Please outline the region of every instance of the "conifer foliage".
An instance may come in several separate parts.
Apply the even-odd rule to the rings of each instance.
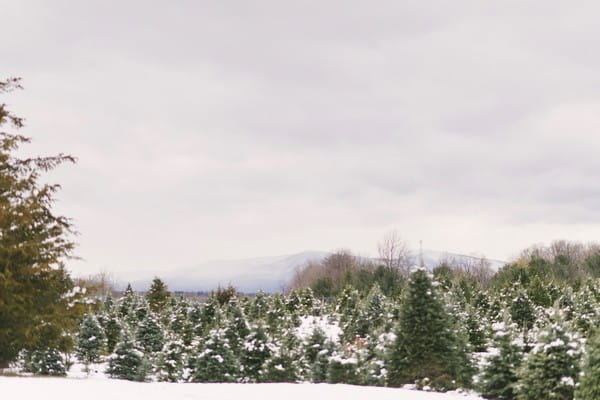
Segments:
[[[469,362],[466,356],[462,351],[460,341],[455,332],[441,298],[425,270],[418,270],[412,274],[406,295],[401,306],[398,329],[396,333],[396,339],[392,346],[387,365],[389,373],[388,382],[391,386],[395,386],[427,380],[433,386],[445,389],[458,385],[469,385],[470,379],[467,372]]]

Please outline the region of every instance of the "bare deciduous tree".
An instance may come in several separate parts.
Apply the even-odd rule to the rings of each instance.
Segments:
[[[410,268],[414,263],[414,257],[408,248],[406,242],[402,239],[397,230],[392,230],[385,234],[382,240],[378,244],[378,252],[381,263],[388,268],[393,269],[398,269],[402,275],[406,276],[410,273]]]

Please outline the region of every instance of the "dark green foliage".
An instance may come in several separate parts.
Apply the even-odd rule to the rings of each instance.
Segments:
[[[323,298],[327,299],[335,296],[335,286],[332,278],[328,276],[322,277],[317,279],[312,283],[311,288],[317,298]]]
[[[396,335],[396,339],[391,348],[387,362],[388,382],[389,386],[400,386],[404,384],[417,382],[427,377],[433,386],[439,389],[446,389],[457,386],[470,386],[470,378],[471,366],[463,345],[462,346],[444,306],[425,270],[418,270],[412,274],[406,295],[401,307],[399,325]]]
[[[586,351],[585,362],[582,370],[583,374],[580,379],[580,384],[575,393],[575,398],[578,400],[596,400],[600,399],[600,336],[596,332],[588,341],[586,344]]]
[[[117,317],[112,313],[108,313],[102,321],[102,323],[106,339],[106,350],[109,354],[113,352],[121,334],[121,325]]]
[[[509,306],[510,314],[512,319],[522,331],[526,331],[532,328],[536,318],[535,308],[533,303],[524,291],[520,290],[512,300]]]
[[[359,384],[359,377],[357,365],[357,360],[353,358],[347,358],[340,354],[335,354],[330,358],[327,373],[327,382],[333,384],[338,383],[355,384]]]
[[[156,372],[157,372],[157,377],[159,381],[174,382],[178,382],[183,381],[183,371],[185,363],[184,358],[185,347],[183,341],[177,337],[170,336],[167,339],[163,349],[158,356]]]
[[[223,330],[217,329],[213,329],[208,333],[208,337],[200,347],[197,355],[195,356],[192,374],[191,378],[193,382],[236,382],[240,374],[240,366],[238,360],[233,353]]]
[[[81,323],[77,341],[77,353],[79,360],[83,362],[86,366],[91,363],[96,362],[103,351],[105,347],[105,334],[96,317],[92,315],[86,315]]]
[[[484,398],[500,400],[512,400],[516,398],[515,386],[518,380],[517,372],[521,365],[523,358],[523,348],[519,343],[516,336],[516,326],[511,326],[505,323],[499,323],[495,325],[495,331],[492,345],[497,352],[488,359],[486,364],[479,379],[478,388]]]
[[[153,312],[158,313],[162,311],[171,300],[171,295],[167,288],[166,284],[162,280],[157,277],[155,277],[152,282],[151,286],[145,296],[148,302],[149,307]]]
[[[581,347],[577,336],[566,331],[560,318],[553,322],[538,335],[538,342],[526,359],[522,368],[519,372],[519,380],[517,388],[517,399],[522,400],[559,399],[572,399],[580,370]]]
[[[163,330],[155,317],[150,314],[143,320],[138,329],[136,334],[136,338],[142,349],[145,353],[151,353],[160,351],[162,349],[164,342],[164,337]]]
[[[67,369],[63,357],[57,349],[50,348],[48,349],[40,349],[29,352],[25,355],[23,369],[27,372],[41,375],[60,376],[66,375]]]
[[[115,352],[109,361],[108,367],[106,371],[111,377],[121,379],[136,381],[144,381],[148,373],[148,364],[142,352],[136,346],[129,332],[124,331],[121,339],[115,348]]]
[[[76,332],[79,319],[84,310],[82,305],[72,306],[82,294],[71,291],[75,287],[68,273],[63,267],[64,261],[71,255],[74,245],[71,239],[73,228],[69,219],[55,214],[52,209],[59,185],[43,183],[42,176],[64,162],[74,162],[73,157],[63,155],[20,159],[15,155],[21,145],[29,142],[30,138],[2,131],[7,128],[18,129],[23,126],[23,120],[13,114],[0,101],[0,233],[0,327],[0,368],[5,367],[14,360],[22,349],[52,349],[69,350],[73,344],[68,333]],[[20,88],[18,78],[0,81],[0,95]]]
[[[275,345],[276,350],[273,353],[271,357],[267,360],[261,373],[261,380],[264,382],[296,382],[300,379],[302,367],[300,361],[301,358],[299,341],[293,332],[286,332],[282,337],[281,341]]]
[[[245,380],[252,382],[259,382],[261,379],[261,372],[267,360],[271,357],[272,353],[271,345],[268,338],[265,330],[262,325],[258,325],[253,327],[248,336],[246,342],[242,355],[241,360],[242,369]]]

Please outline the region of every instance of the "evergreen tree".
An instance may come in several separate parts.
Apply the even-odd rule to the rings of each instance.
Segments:
[[[330,359],[327,374],[327,382],[334,384],[338,383],[353,384],[359,384],[358,362],[356,358],[351,356],[349,357],[339,352],[334,352]]]
[[[261,373],[261,380],[265,382],[296,382],[300,380],[303,367],[301,364],[300,343],[294,332],[288,331],[282,335],[282,337],[278,343],[275,343],[275,349],[272,356],[267,360]]]
[[[185,350],[185,345],[181,339],[174,335],[171,335],[167,337],[164,347],[157,358],[156,369],[158,381],[175,382],[180,382],[184,380]]]
[[[137,348],[129,331],[124,329],[121,339],[115,348],[115,352],[111,357],[106,371],[111,377],[121,379],[136,381],[144,381],[149,371],[148,365],[143,353]]]
[[[586,344],[586,351],[585,360],[582,371],[583,373],[580,380],[580,384],[575,393],[575,398],[578,400],[595,400],[600,399],[600,335],[596,332]]]
[[[468,386],[471,378],[470,374],[471,366],[468,356],[455,333],[449,317],[442,301],[437,294],[431,280],[425,271],[421,269],[411,275],[409,286],[401,307],[399,325],[396,336],[387,360],[388,384],[392,386],[397,386],[425,379],[429,379],[433,386],[443,390],[459,385]]]
[[[144,352],[148,354],[160,351],[162,349],[164,342],[164,336],[163,331],[157,319],[153,314],[149,314],[142,322],[137,330],[136,338]]]
[[[152,311],[156,313],[160,313],[169,303],[171,299],[171,295],[167,288],[166,284],[162,280],[157,277],[155,277],[152,282],[151,286],[145,296],[148,302],[149,306]]]
[[[500,400],[513,400],[516,398],[515,387],[518,380],[517,372],[521,365],[523,357],[523,346],[516,333],[517,325],[505,323],[497,323],[493,325],[494,333],[492,346],[495,351],[489,358],[486,363],[479,378],[478,384],[481,395],[485,398]]]
[[[96,362],[104,349],[105,345],[105,337],[103,329],[95,316],[91,315],[86,315],[81,324],[77,340],[77,353],[79,360],[85,364],[87,370],[90,363]]]
[[[24,356],[24,371],[40,375],[61,376],[67,375],[66,374],[67,369],[63,357],[57,349],[53,348],[47,349],[40,349],[27,352]]]
[[[113,352],[118,341],[120,337],[122,328],[118,318],[114,313],[110,312],[105,317],[102,322],[102,324],[106,340],[106,350],[109,354]]]
[[[272,353],[271,344],[263,326],[260,324],[252,328],[245,342],[241,362],[242,369],[245,381],[254,382],[259,382],[261,379],[261,372],[267,360],[271,357]]]
[[[199,354],[195,357],[194,364],[194,369],[191,377],[193,382],[236,382],[239,375],[239,363],[231,349],[223,329],[213,329],[208,333],[208,337],[201,346]]]
[[[59,185],[42,183],[42,174],[65,162],[74,162],[74,157],[62,155],[48,157],[18,158],[15,154],[20,146],[31,141],[27,137],[2,131],[10,127],[17,129],[23,127],[23,120],[13,114],[0,101],[0,233],[0,327],[0,368],[6,368],[9,362],[14,361],[22,349],[53,349],[68,350],[73,344],[68,333],[75,332],[84,307],[76,302],[83,292],[74,291],[74,285],[69,274],[64,268],[64,262],[72,253],[75,244],[71,240],[73,229],[70,219],[56,214],[52,209],[55,193],[60,189]],[[0,80],[0,95],[21,88],[18,79]]]
[[[519,372],[519,379],[517,389],[517,399],[522,400],[559,399],[572,399],[580,370],[579,360],[582,352],[579,338],[576,334],[570,333],[566,330],[560,313],[556,312],[554,321],[539,333],[536,345],[526,359],[523,366]]]

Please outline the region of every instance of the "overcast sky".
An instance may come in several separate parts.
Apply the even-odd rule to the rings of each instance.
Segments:
[[[27,121],[23,132],[35,139],[26,151],[47,155],[63,151],[79,157],[77,166],[64,166],[50,177],[63,185],[56,210],[73,218],[79,232],[77,254],[85,259],[68,265],[76,275],[106,270],[121,276],[144,270],[164,270],[191,266],[204,261],[347,248],[365,255],[376,255],[376,243],[389,229],[397,229],[411,246],[466,253],[481,253],[491,258],[508,259],[526,246],[559,238],[587,241],[600,240],[600,3],[596,1],[329,1],[55,1],[0,0],[0,77],[21,76],[25,90],[0,99]]]

